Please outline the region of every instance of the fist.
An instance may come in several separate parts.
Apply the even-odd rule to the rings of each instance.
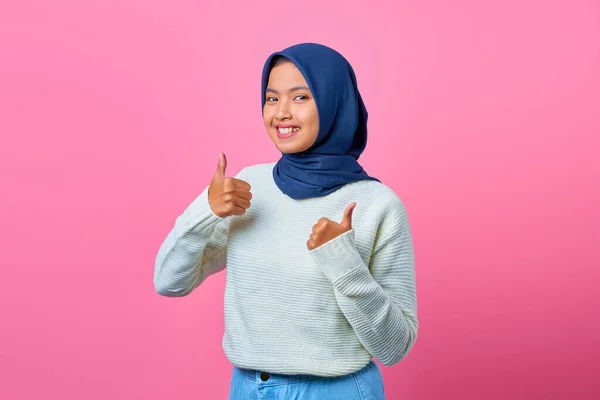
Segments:
[[[313,226],[312,233],[307,243],[307,249],[312,250],[320,246],[338,236],[352,229],[352,215],[353,211],[356,206],[356,202],[353,202],[345,209],[342,221],[339,223],[335,222],[323,217],[319,219],[317,223]]]
[[[250,191],[251,187],[248,183],[242,180],[231,177],[225,177],[227,161],[224,153],[219,153],[219,164],[210,184],[208,192],[208,202],[213,212],[218,216],[222,218],[234,215],[243,215],[250,206],[250,202],[252,195]]]

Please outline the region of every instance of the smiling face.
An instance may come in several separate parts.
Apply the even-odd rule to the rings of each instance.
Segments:
[[[264,124],[271,139],[279,150],[283,153],[298,153],[309,149],[316,141],[319,131],[319,119],[316,104],[306,81],[300,71],[292,62],[285,60],[278,63],[271,69],[265,95],[266,99],[263,111]]]

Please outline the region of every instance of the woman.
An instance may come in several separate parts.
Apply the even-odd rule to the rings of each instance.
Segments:
[[[357,87],[354,70],[341,54],[325,46],[306,42],[272,54],[265,63],[262,78],[262,99],[264,123],[269,136],[282,154],[278,162],[248,166],[234,177],[226,177],[226,157],[221,153],[217,170],[211,182],[176,221],[157,254],[154,282],[157,293],[167,296],[186,296],[210,275],[227,268],[225,295],[225,332],[222,345],[228,359],[234,365],[229,399],[267,398],[271,399],[384,399],[384,389],[380,370],[373,357],[386,366],[394,365],[405,357],[416,341],[418,327],[412,238],[405,208],[393,190],[367,174],[357,161],[367,142],[367,112]]]

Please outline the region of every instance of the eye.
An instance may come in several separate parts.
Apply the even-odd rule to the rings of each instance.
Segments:
[[[277,98],[275,97],[267,97],[266,101],[269,102],[277,101],[276,100]]]
[[[308,99],[308,97],[304,95],[299,95],[295,97],[295,99],[299,99],[300,97],[300,100],[304,100]]]

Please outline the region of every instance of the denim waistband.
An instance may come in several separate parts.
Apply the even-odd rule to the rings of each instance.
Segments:
[[[242,368],[235,366],[236,369],[241,372],[244,377],[252,381],[252,382],[261,383],[265,385],[284,385],[318,379],[336,379],[344,376],[327,377],[303,374],[296,374],[292,375],[273,373],[266,371]],[[361,372],[375,366],[375,362],[371,359],[369,363],[354,373]],[[264,382],[260,376],[264,373],[268,374],[268,379]]]

